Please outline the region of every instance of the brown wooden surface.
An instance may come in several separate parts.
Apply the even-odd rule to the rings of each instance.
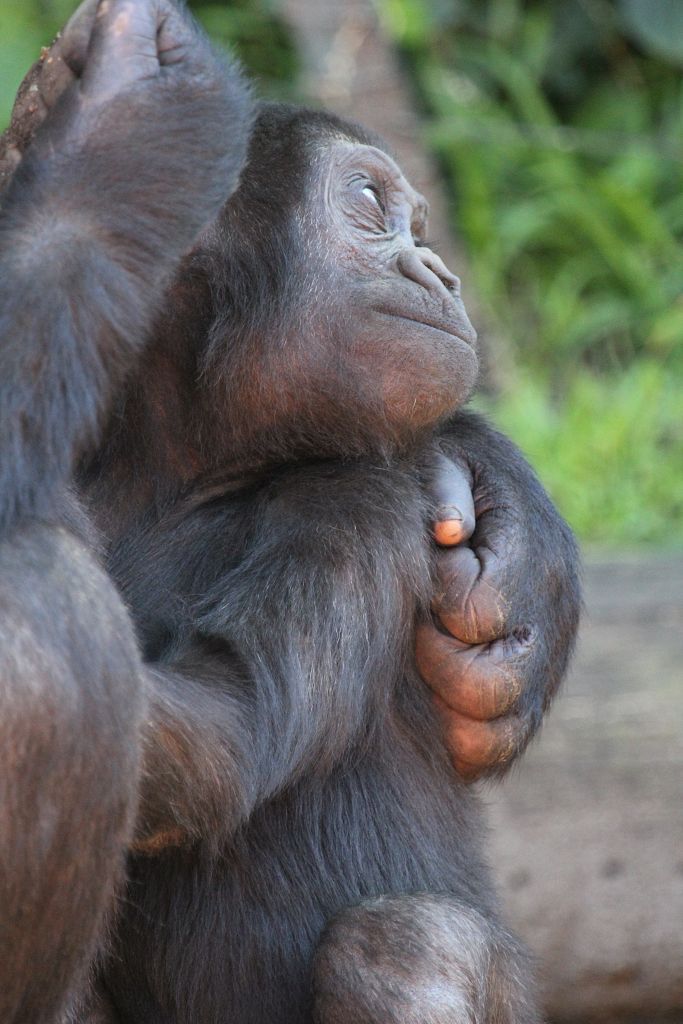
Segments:
[[[534,748],[528,753],[515,776],[490,793],[493,861],[504,893],[508,921],[541,958],[547,1009],[554,1019],[583,1021],[652,1020],[664,1012],[678,1011],[683,1021],[683,555],[620,558],[590,562],[586,570],[586,610],[576,662],[568,683]]]

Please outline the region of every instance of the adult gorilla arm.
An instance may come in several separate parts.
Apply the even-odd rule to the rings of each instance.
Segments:
[[[0,299],[0,436],[4,441],[0,470],[0,530],[28,515],[49,516],[58,489],[71,478],[76,459],[94,445],[110,400],[142,346],[173,271],[200,231],[216,214],[234,186],[244,157],[250,119],[245,88],[234,70],[221,65],[204,40],[166,0],[144,3],[101,3],[84,76],[63,93],[20,162],[2,199]],[[163,129],[151,130],[163,110]]]
[[[248,97],[235,72],[227,72],[186,21],[165,0],[131,3],[101,3],[82,78],[60,77],[55,92],[67,86],[34,139],[5,152],[4,168],[15,167],[0,210],[0,1020],[44,1024],[54,1021],[79,986],[95,952],[120,874],[136,807],[141,723],[144,705],[142,671],[129,615],[94,554],[88,521],[67,491],[76,460],[93,444],[112,395],[141,347],[170,273],[205,222],[215,215],[242,163],[248,126]],[[91,26],[97,4],[87,4]]]
[[[433,691],[444,722],[445,739],[457,771],[467,779],[503,775],[536,732],[566,670],[576,639],[580,609],[579,558],[575,540],[517,447],[478,416],[466,411],[455,416],[442,436],[442,450],[449,461],[428,476],[437,507],[436,520],[453,520],[452,507],[463,520],[463,529],[438,554],[439,581],[433,603],[434,621],[418,627],[416,655],[420,673]]]

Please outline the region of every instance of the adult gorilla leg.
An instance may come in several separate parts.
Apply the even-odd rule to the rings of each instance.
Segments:
[[[140,728],[143,706],[138,656],[128,616],[116,592],[84,544],[66,529],[34,523],[18,529],[0,545],[0,1020],[5,1024],[52,1024],[82,980],[96,951],[122,870],[125,847],[132,831],[136,802]]]
[[[314,972],[314,1019],[319,1024],[423,1024],[536,1024],[540,1020],[534,1005],[525,952],[496,924],[475,910],[447,896],[423,895],[378,898],[343,911],[327,926],[316,954]]]

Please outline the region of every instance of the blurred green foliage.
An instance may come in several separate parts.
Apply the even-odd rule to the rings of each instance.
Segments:
[[[296,82],[299,71],[298,56],[285,21],[278,14],[277,3],[272,0],[232,0],[228,3],[223,2],[209,3],[192,0],[189,5],[206,30],[215,40],[235,53],[253,76],[260,91],[271,98],[287,99],[296,95]]]
[[[673,545],[683,543],[683,388],[662,363],[639,359],[623,371],[600,376],[582,371],[569,377],[564,401],[557,404],[534,376],[527,376],[496,399],[479,398],[476,404],[523,448],[542,477],[545,484],[583,541],[593,544],[628,546],[655,541]]]
[[[566,515],[583,538],[618,542],[683,541],[683,4],[668,0],[380,0],[384,22],[407,57],[429,118],[429,137],[446,170],[454,198],[455,222],[468,250],[473,283],[514,348],[515,372],[508,391],[492,410],[494,417],[522,444]]]

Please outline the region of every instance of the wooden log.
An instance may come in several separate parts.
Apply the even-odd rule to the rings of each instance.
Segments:
[[[492,857],[505,899],[508,921],[539,956],[545,1005],[552,1020],[586,1022],[632,1020],[652,1021],[664,1013],[683,1020],[683,555],[636,557],[590,562],[586,572],[587,604],[575,666],[564,692],[536,744],[513,777],[491,794]]]

